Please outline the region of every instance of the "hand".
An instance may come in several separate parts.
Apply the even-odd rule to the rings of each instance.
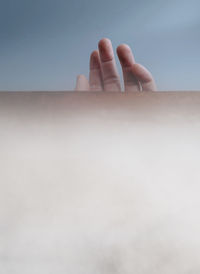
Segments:
[[[78,75],[77,78],[75,91],[89,90],[90,91],[121,91],[120,77],[118,73],[111,41],[106,38],[104,38],[99,41],[98,46],[98,50],[93,51],[90,56],[90,67],[89,82],[83,74]],[[155,91],[157,90],[155,82],[150,72],[146,68],[141,65],[136,63],[130,47],[126,44],[122,44],[117,47],[117,54],[122,68],[125,92],[140,91]]]

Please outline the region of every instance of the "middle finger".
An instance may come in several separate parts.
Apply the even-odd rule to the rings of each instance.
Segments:
[[[99,49],[100,59],[101,63],[102,73],[104,88],[105,91],[121,91],[120,77],[118,71],[117,72],[117,67],[115,61],[114,54],[111,41],[108,39],[106,38],[104,38],[100,40],[98,45]]]

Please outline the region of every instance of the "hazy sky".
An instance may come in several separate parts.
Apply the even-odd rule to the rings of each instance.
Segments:
[[[65,0],[0,0],[0,90],[67,90],[74,89],[77,74],[84,74],[89,77],[89,57],[91,52],[97,48],[98,41],[104,37],[111,38],[115,50],[120,43],[128,43],[134,52],[136,61],[147,67],[154,74],[159,90],[200,90],[200,18],[199,14],[200,6],[200,0],[150,0],[98,0],[83,0],[79,1]],[[121,68],[117,59],[118,69],[122,77]]]

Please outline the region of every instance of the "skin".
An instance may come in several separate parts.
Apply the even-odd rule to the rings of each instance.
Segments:
[[[120,76],[118,72],[115,59],[111,40],[107,38],[104,38],[99,41],[98,46],[98,50],[93,51],[90,56],[90,67],[89,80],[82,74],[77,76],[75,91],[82,91],[86,90],[93,91],[122,91],[120,80]],[[122,44],[117,47],[116,51],[122,68],[125,92],[148,91],[157,91],[156,84],[151,74],[145,67],[140,64],[136,63],[131,49],[127,44]]]

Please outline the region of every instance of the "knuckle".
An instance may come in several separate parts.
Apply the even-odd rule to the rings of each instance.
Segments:
[[[120,82],[119,77],[115,75],[111,75],[104,78],[104,84],[107,84],[105,85],[109,84],[113,84],[114,83],[115,84]]]

